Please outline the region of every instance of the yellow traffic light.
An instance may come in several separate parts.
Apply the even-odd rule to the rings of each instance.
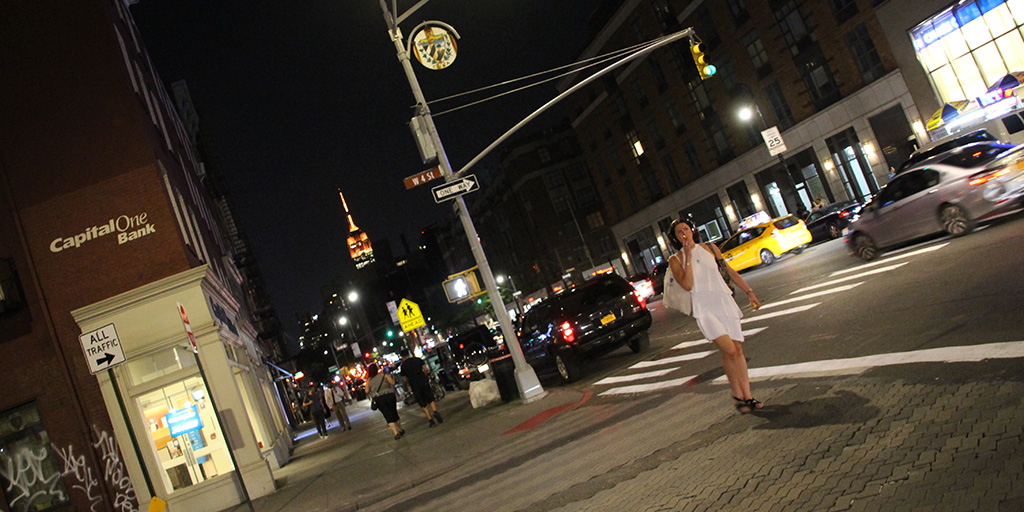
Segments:
[[[701,48],[701,43],[691,44],[691,53],[701,79],[704,80],[715,74],[717,70],[715,66],[707,63],[705,58],[705,54]]]

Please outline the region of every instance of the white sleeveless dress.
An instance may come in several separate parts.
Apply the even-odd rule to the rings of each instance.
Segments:
[[[699,245],[691,251],[691,265],[694,281],[691,292],[693,315],[699,328],[707,339],[712,340],[726,334],[733,340],[742,342],[744,339],[740,322],[743,315],[732,295],[731,291],[722,278],[713,254]]]

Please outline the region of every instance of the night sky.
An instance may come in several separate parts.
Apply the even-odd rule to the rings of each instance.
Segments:
[[[407,126],[415,100],[389,37],[379,0],[143,0],[130,7],[149,53],[166,84],[184,79],[214,150],[211,164],[223,169],[239,223],[251,241],[276,308],[287,331],[296,333],[295,312],[320,310],[319,287],[352,271],[345,241],[348,228],[337,192],[341,188],[357,225],[375,241],[388,239],[396,256],[405,253],[399,238],[403,232],[413,246],[422,228],[442,218],[449,207],[433,203],[428,185],[406,191],[402,179],[424,169]],[[402,23],[403,37],[422,21],[439,19],[459,31],[458,56],[452,67],[437,72],[413,63],[426,97],[431,100],[573,63],[587,42],[587,21],[597,2],[593,0],[433,0]],[[503,133],[557,94],[554,82],[434,119],[453,168],[457,170]],[[436,113],[464,102],[456,100],[430,107]],[[522,133],[540,129],[553,115],[526,127]],[[399,1],[402,12],[415,2]]]

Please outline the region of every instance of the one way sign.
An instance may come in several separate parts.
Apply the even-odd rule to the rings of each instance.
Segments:
[[[453,198],[479,189],[479,185],[475,175],[468,175],[460,179],[438,186],[432,188],[432,192],[436,203],[440,203]]]
[[[91,373],[95,374],[113,367],[122,363],[126,360],[121,342],[118,338],[114,324],[112,323],[93,331],[80,335],[80,339]]]

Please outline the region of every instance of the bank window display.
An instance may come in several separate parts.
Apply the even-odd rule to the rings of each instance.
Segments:
[[[0,413],[0,481],[8,509],[12,512],[40,512],[58,509],[67,505],[70,501],[62,479],[62,466],[58,464],[58,457],[55,453],[47,432],[42,424],[37,405],[33,402]]]
[[[221,428],[209,399],[208,392],[200,376],[197,375],[136,397],[136,402],[143,415],[149,434],[149,448],[155,451],[164,485],[169,490],[183,489],[234,470]]]
[[[961,100],[972,100],[984,94],[989,87],[1006,74],[1024,70],[1024,0],[975,0],[960,3],[934,16],[910,31],[917,54],[941,100],[945,103]]]

